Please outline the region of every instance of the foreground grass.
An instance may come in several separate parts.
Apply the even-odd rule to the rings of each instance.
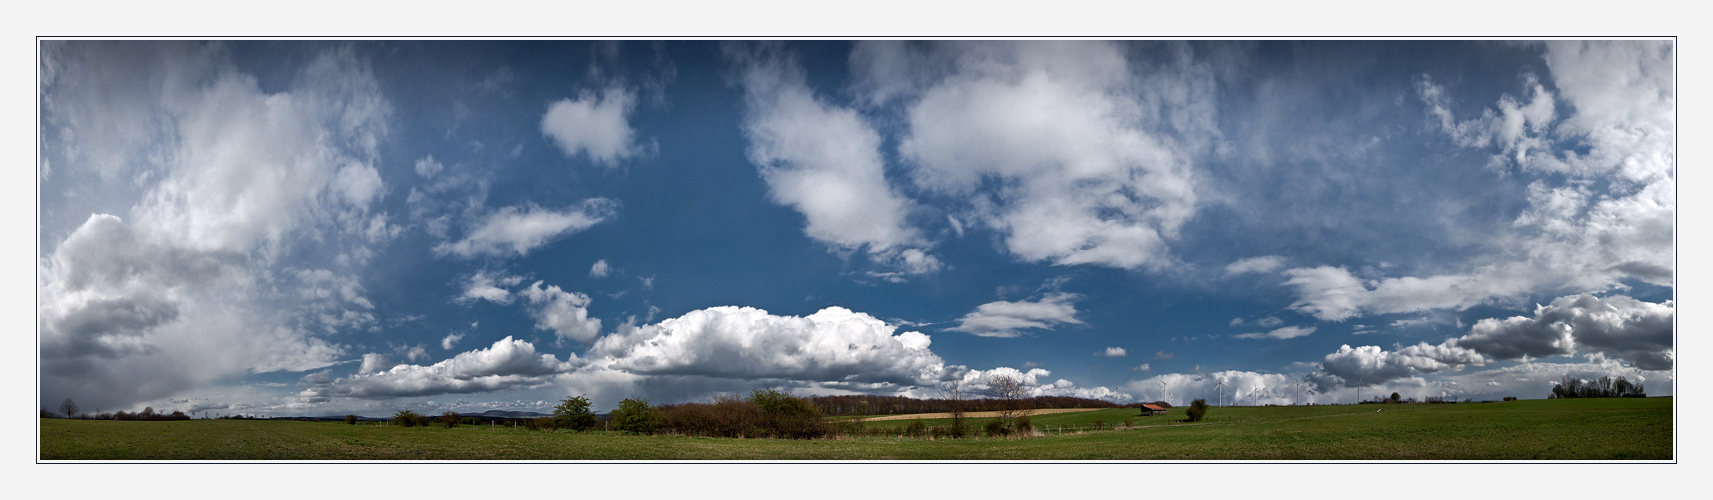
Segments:
[[[807,441],[633,436],[599,433],[536,432],[490,427],[413,428],[309,422],[207,420],[148,422],[41,420],[41,460],[837,460],[1633,460],[1672,460],[1671,398],[1538,400],[1488,404],[1214,408],[1209,417],[1223,417],[1215,423],[1178,424],[1183,409],[1162,417],[1134,417],[1134,429],[1085,432],[1051,429],[1093,424],[1098,418],[1109,427],[1135,415],[1134,408],[1037,416],[1034,422],[1046,435],[1028,439],[927,440],[889,437]]]

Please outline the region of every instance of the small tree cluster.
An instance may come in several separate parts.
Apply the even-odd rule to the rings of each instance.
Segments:
[[[396,426],[409,427],[413,427],[417,426],[423,417],[410,410],[402,410],[394,414],[392,420],[392,424]]]
[[[344,417],[344,422],[348,424],[355,425],[358,421],[359,417],[353,414],[349,414]]]
[[[450,411],[445,411],[437,418],[437,422],[441,424],[448,429],[456,427],[461,422],[461,417],[458,413]]]
[[[1614,380],[1609,375],[1593,381],[1583,381],[1565,374],[1561,380],[1552,390],[1549,399],[1562,398],[1611,398],[1615,397],[1630,398],[1637,398],[1646,397],[1644,386],[1631,383],[1621,376]]]

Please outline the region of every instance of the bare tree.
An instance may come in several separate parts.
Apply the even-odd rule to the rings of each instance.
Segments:
[[[990,398],[998,402],[998,415],[1008,428],[1014,428],[1017,418],[1031,414],[1031,409],[1025,404],[1028,396],[1029,390],[1020,379],[1005,375],[990,378],[986,395]]]
[[[59,411],[67,416],[67,418],[72,418],[79,410],[78,405],[74,402],[72,398],[66,398],[59,406]]]
[[[950,402],[953,421],[951,432],[953,438],[961,438],[967,429],[965,421],[965,404],[966,396],[961,380],[951,380],[943,383],[939,390],[939,396]]]

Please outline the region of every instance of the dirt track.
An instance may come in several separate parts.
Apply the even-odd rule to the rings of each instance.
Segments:
[[[952,418],[952,413],[926,413],[920,414],[895,415],[858,419],[862,421],[876,421],[903,420],[921,418],[921,419]],[[1030,410],[1029,415],[1093,411],[1098,410],[1102,408],[1060,408],[1058,409],[1042,409]],[[999,412],[988,411],[984,412],[965,412],[965,418],[990,418],[999,416]]]

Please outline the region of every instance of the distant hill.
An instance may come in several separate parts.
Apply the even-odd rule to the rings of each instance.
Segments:
[[[484,412],[462,412],[458,414],[462,417],[477,417],[491,419],[524,419],[546,417],[551,417],[551,414],[523,411],[489,410]],[[344,421],[344,415],[305,417],[300,416],[284,417],[273,417],[269,420],[303,420],[307,419],[319,421]],[[382,417],[375,417],[361,416],[358,421],[390,421],[392,416]],[[440,414],[436,413],[426,416],[435,417]]]
[[[468,412],[459,414],[460,416],[475,417],[504,418],[530,418],[549,417],[553,415],[535,412],[519,411],[491,410],[479,413],[472,413]]]

